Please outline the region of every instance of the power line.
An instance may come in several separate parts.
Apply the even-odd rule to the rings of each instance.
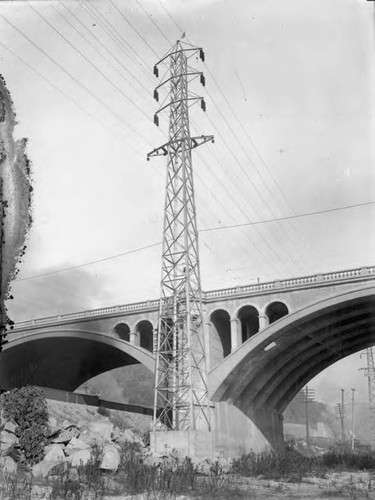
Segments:
[[[200,231],[205,232],[238,227],[242,227],[262,224],[265,223],[275,222],[311,216],[329,213],[349,209],[360,207],[367,206],[375,204],[375,201],[371,201],[363,203],[350,205],[323,210],[310,212],[288,216],[251,222],[237,224],[233,225],[225,226],[221,226],[214,228],[207,228]]]
[[[62,2],[62,0],[59,0],[60,5],[70,13],[70,14],[75,20],[95,41],[99,45],[104,49],[109,56],[115,60],[120,67],[134,79],[136,80],[137,84],[134,83],[123,74],[118,67],[103,54],[103,52],[99,51],[97,46],[92,42],[78,29],[71,23],[69,19],[62,14],[55,6],[51,4],[51,7],[54,8],[65,21],[68,24],[81,36],[105,61],[108,64],[129,84],[136,90],[138,91],[140,86],[146,90],[146,94],[141,94],[145,101],[149,97],[148,93],[148,89],[143,85],[141,81],[137,79],[131,71],[103,44],[84,24],[74,13],[71,9]]]
[[[84,54],[61,33],[57,30],[55,26],[51,23],[36,9],[30,4],[28,4],[31,9],[61,38],[74,50],[92,67],[111,85],[132,105],[142,114],[148,119],[150,118],[147,113],[132,99],[116,84],[99,68]]]
[[[59,63],[56,61],[46,52],[37,44],[30,38],[26,35],[4,16],[0,13],[0,17],[16,31],[22,36],[32,45],[42,53],[46,58],[60,69],[64,73],[70,77],[75,83],[86,91],[94,100],[98,102],[110,112],[115,118],[121,122],[135,134],[141,137],[147,143],[146,139],[141,133],[136,130],[115,111],[110,108],[105,102],[104,100],[97,96],[84,84],[78,80],[67,70]]]
[[[172,45],[171,41],[168,38],[160,28],[149,13],[145,10],[141,3],[137,0],[135,0],[138,5],[145,15],[149,18],[152,23],[157,29],[161,34],[165,40],[166,40],[169,45]]]
[[[240,121],[229,101],[219,85],[216,81],[214,76],[206,64],[206,68],[219,91],[224,99],[236,121],[247,138],[266,169],[268,174],[274,183],[281,195],[283,200],[291,211],[293,214],[293,212],[285,196],[265,161],[260,154],[254,142],[249,134]],[[276,199],[263,178],[258,168],[250,157],[237,136],[227,122],[225,117],[211,95],[208,93],[214,105],[222,116],[230,131],[241,147],[250,162],[254,167],[262,183],[269,192],[271,196],[276,202],[278,204]],[[182,29],[161,0],[158,1],[171,20],[180,32],[182,33]],[[253,186],[254,186],[258,194],[266,205],[268,205],[259,191],[256,185],[252,181],[245,170],[240,166],[244,172]],[[311,253],[310,246],[310,241],[308,245],[304,244],[310,254]],[[291,259],[296,266],[299,264],[293,259]],[[282,227],[283,232],[286,233],[286,228]],[[300,242],[299,237],[296,241]],[[294,245],[292,249],[296,249]],[[272,216],[272,210],[270,210],[271,214]],[[293,224],[292,227],[294,229]]]
[[[374,205],[375,201],[368,202],[329,209],[282,217],[275,219],[269,219],[244,223],[227,226],[219,226],[219,227],[200,229],[200,233],[204,232],[222,230],[226,229],[256,225],[291,219],[306,217],[335,212],[355,208],[372,205]],[[18,282],[46,276],[68,271],[102,262],[107,261],[127,255],[139,252],[151,248],[156,247],[161,245],[161,242],[157,242],[141,247],[140,247],[114,255],[72,266],[36,275],[29,276],[24,278],[16,278],[14,281]]]
[[[30,276],[23,278],[17,278],[13,281],[25,281],[36,278],[42,277],[59,273],[72,270],[83,267],[110,260],[126,255],[142,251],[147,249],[161,245],[161,242],[158,242],[134,249],[127,251],[111,256],[84,263],[52,271],[36,275]]]

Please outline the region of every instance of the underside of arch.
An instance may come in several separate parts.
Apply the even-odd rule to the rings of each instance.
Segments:
[[[312,305],[281,319],[250,339],[212,371],[209,376],[213,401],[230,401],[252,419],[271,442],[274,437],[266,415],[272,415],[276,418],[280,418],[287,405],[304,385],[322,371],[334,363],[352,354],[375,344],[375,286],[343,294]]]
[[[0,386],[6,389],[28,385],[36,385],[71,391],[73,391],[83,383],[93,377],[110,370],[124,366],[141,363],[153,372],[154,368],[154,358],[152,354],[144,349],[122,340],[95,332],[69,331],[58,330],[49,332],[26,335],[14,341],[10,340],[0,355]]]

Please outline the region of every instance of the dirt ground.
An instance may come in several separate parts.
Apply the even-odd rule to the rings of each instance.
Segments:
[[[217,498],[223,500],[279,499],[304,500],[344,500],[351,499],[355,500],[370,499],[375,500],[375,474],[365,472],[359,473],[344,473],[329,473],[323,478],[312,477],[306,478],[299,482],[288,482],[281,480],[276,481],[259,478],[226,477],[217,491],[202,497],[184,495],[176,496],[172,495],[166,497],[164,493],[152,492],[133,496],[125,495],[105,496],[103,500],[204,500]]]

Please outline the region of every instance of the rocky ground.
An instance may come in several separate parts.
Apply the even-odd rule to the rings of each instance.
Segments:
[[[167,482],[173,482],[178,474],[182,483],[191,470],[185,466],[183,460],[175,456],[157,457],[151,455],[144,440],[150,425],[150,417],[123,412],[111,411],[67,403],[48,401],[50,433],[44,459],[25,473],[16,458],[17,440],[14,431],[14,422],[6,422],[0,434],[0,499],[15,500],[59,500],[64,498],[74,500],[163,500],[208,499],[212,498],[231,499],[356,499],[375,499],[375,472],[320,472],[318,476],[290,476],[276,480],[263,477],[245,477],[232,473],[230,462],[225,460],[213,461],[205,460],[196,464],[198,472],[195,479],[198,486],[192,495],[181,495],[171,492],[169,486],[157,491],[147,491],[147,487],[143,488],[143,493],[130,494],[132,481],[147,483],[147,477],[141,477],[163,468],[169,468],[171,475],[165,475]],[[132,445],[137,449],[136,460],[127,458],[124,465],[124,453],[132,453]],[[92,468],[93,458],[96,465]]]

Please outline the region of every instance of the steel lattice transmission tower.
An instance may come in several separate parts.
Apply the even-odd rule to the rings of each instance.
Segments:
[[[159,89],[169,88],[166,98],[154,117],[155,124],[159,126],[159,112],[169,108],[169,133],[168,142],[150,152],[147,157],[168,156],[164,220],[162,260],[161,293],[156,348],[155,400],[154,409],[154,430],[210,430],[209,405],[206,375],[205,341],[204,339],[197,227],[191,150],[209,141],[214,142],[213,136],[190,137],[189,107],[198,102],[205,112],[205,100],[189,90],[189,83],[193,80],[199,78],[202,85],[205,85],[204,74],[189,66],[191,58],[204,60],[203,50],[179,40],[170,50],[154,67],[154,76],[159,77],[159,67],[166,66],[166,73],[154,92],[155,99],[159,102]]]

